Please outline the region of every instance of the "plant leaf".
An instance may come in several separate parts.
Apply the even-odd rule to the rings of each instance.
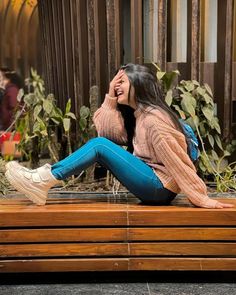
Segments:
[[[71,100],[70,98],[67,102],[66,107],[66,109],[65,113],[68,114],[66,113],[70,112],[71,108]]]
[[[173,92],[170,88],[170,90],[168,90],[166,96],[165,95],[165,100],[169,107],[170,106],[171,106],[173,99]]]
[[[217,117],[213,117],[210,123],[211,128],[215,129],[220,135],[221,133],[221,129],[219,123],[218,124],[219,121]]]
[[[202,109],[202,111],[205,117],[206,117],[208,121],[211,121],[213,117],[214,113],[212,107],[208,106],[204,106]]]
[[[199,125],[199,128],[201,136],[206,136],[207,132],[206,128],[205,130],[204,122],[202,120]]]
[[[204,83],[204,85],[207,91],[210,95],[212,98],[213,96],[213,95],[212,91],[210,87],[207,83]]]
[[[67,118],[68,117],[70,117],[75,120],[76,120],[76,117],[74,113],[70,112],[66,113]]]
[[[89,117],[90,113],[90,111],[88,107],[84,106],[83,105],[80,109],[80,116],[81,118],[85,118]]]
[[[181,101],[181,105],[182,109],[193,117],[195,115],[196,101],[191,95],[192,94],[187,93],[183,93],[185,94],[181,94],[182,99]]]
[[[70,130],[70,126],[71,120],[68,118],[64,118],[63,121],[63,125],[65,132],[68,132]]]
[[[218,134],[214,134],[216,135],[214,137],[218,147],[223,151],[224,150],[222,146],[222,144],[220,138]]]
[[[158,80],[161,80],[164,76],[166,73],[166,72],[157,71],[156,75]]]
[[[207,105],[208,104],[210,103],[213,107],[214,105],[214,103],[212,97],[210,97],[206,92],[203,96],[205,101],[206,101]]]
[[[21,102],[22,98],[24,95],[24,90],[22,89],[21,88],[18,92],[17,97],[17,101],[20,102]]]
[[[198,88],[197,86],[197,90],[196,88],[198,94],[202,96],[204,96],[204,95],[206,91],[205,89],[200,86]]]
[[[79,123],[81,130],[84,131],[86,129],[87,125],[87,120],[84,118],[80,118]]]
[[[34,109],[34,120],[36,120],[38,116],[42,109],[42,106],[40,105],[36,105]]]
[[[43,109],[44,109],[46,113],[50,115],[52,111],[53,107],[52,101],[50,100],[45,99],[43,102]]]
[[[211,150],[212,156],[214,160],[218,161],[219,160],[219,156],[217,154],[214,150]]]
[[[197,129],[195,128],[199,126],[199,117],[195,115],[194,117],[193,115],[193,121],[195,126],[193,127],[196,127],[192,129],[195,131]]]
[[[210,134],[206,135],[208,136],[208,139],[210,144],[213,149],[214,147],[214,139],[212,135]]]
[[[186,119],[186,115],[185,115],[184,111],[182,111],[180,107],[177,105],[172,105],[173,109],[174,107],[175,109],[179,114],[181,118],[181,119],[185,120]]]

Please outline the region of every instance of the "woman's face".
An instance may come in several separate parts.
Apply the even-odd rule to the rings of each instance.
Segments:
[[[125,73],[123,74],[120,82],[115,88],[117,96],[117,102],[120,104],[127,105],[131,105],[129,106],[133,107],[136,105],[135,101],[135,97],[134,90],[133,86],[130,87],[130,82],[127,75]],[[129,90],[130,92],[130,99],[129,96]]]

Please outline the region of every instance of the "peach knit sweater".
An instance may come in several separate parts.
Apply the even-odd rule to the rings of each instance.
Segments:
[[[195,167],[187,153],[187,146],[184,135],[177,130],[170,118],[162,109],[154,109],[147,107],[145,112],[138,108],[134,113],[136,120],[135,134],[133,139],[134,155],[147,163],[152,168],[163,184],[164,187],[176,193],[182,192],[186,195],[190,202],[197,206],[204,207],[215,207],[216,201],[208,198],[205,183],[197,175]],[[102,105],[96,112],[93,119],[99,136],[105,137],[120,145],[125,145],[127,142],[127,134],[124,125],[123,117],[117,108],[117,100],[107,95]]]

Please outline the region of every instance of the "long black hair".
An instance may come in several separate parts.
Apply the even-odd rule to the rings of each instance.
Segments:
[[[121,67],[125,72],[130,82],[128,102],[130,98],[130,93],[131,85],[134,87],[136,103],[145,111],[145,107],[151,107],[154,109],[159,107],[165,111],[169,115],[175,126],[177,130],[178,130],[184,134],[188,148],[189,153],[189,146],[188,141],[185,134],[182,126],[177,116],[167,103],[166,103],[161,83],[158,80],[155,72],[148,67],[142,65],[130,63]],[[128,149],[132,152],[132,140],[134,135],[135,123],[135,119],[130,107],[122,106],[122,108],[120,104],[119,108],[124,118],[125,127],[127,131],[128,139]]]
[[[15,85],[20,89],[24,87],[24,83],[23,80],[17,72],[10,69],[11,68],[4,67],[2,68],[0,68],[0,70],[2,73],[3,77],[4,77],[10,81],[11,83]]]

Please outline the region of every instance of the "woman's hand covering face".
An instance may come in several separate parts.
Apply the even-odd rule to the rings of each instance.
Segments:
[[[121,83],[122,77],[124,73],[124,71],[123,70],[119,70],[117,74],[114,77],[110,83],[109,89],[109,93],[108,93],[110,97],[114,97],[118,96],[116,94],[116,90],[119,86]]]

